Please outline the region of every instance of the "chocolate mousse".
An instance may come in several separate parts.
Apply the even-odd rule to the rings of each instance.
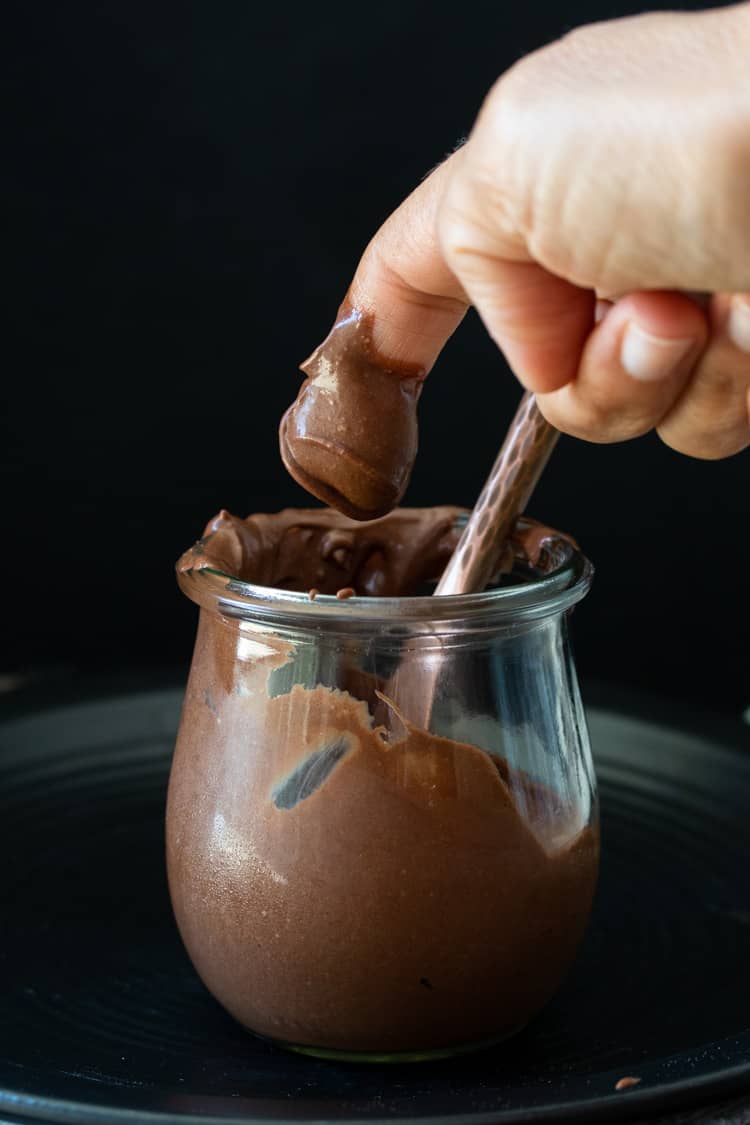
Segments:
[[[243,519],[223,510],[207,523],[201,538],[183,554],[177,565],[178,573],[209,568],[246,582],[288,590],[309,591],[312,597],[351,588],[359,596],[413,596],[439,577],[457,545],[468,510],[449,505],[430,508],[401,508],[380,519],[367,522],[355,521],[331,509],[286,509],[274,514],[258,513]],[[517,520],[498,573],[508,572],[514,563],[522,563],[541,575],[553,568],[559,558],[552,545],[572,541],[566,535],[527,517]]]
[[[224,510],[206,524],[202,538],[182,556],[177,565],[180,572],[208,567],[255,584],[299,591],[315,589],[316,594],[335,594],[349,586],[358,594],[368,596],[396,596],[414,593],[426,582],[441,572],[456,546],[460,533],[457,521],[463,510],[450,506],[423,509],[400,509],[381,519],[363,524],[329,509],[287,509],[275,514],[258,513],[243,520]]]
[[[387,360],[376,352],[372,342],[372,316],[343,304],[331,333],[300,368],[307,375],[296,400],[283,417],[280,428],[280,445],[283,462],[294,478],[313,495],[353,518],[367,521],[383,515],[398,504],[407,486],[417,450],[417,429],[416,408],[426,371]]]
[[[167,832],[168,878],[177,922],[193,963],[211,992],[245,1027],[283,1043],[346,1052],[436,1052],[502,1038],[522,1026],[556,990],[584,931],[596,879],[598,848],[595,808],[584,769],[571,767],[574,781],[558,786],[545,769],[566,747],[541,748],[536,776],[506,761],[502,736],[490,748],[415,727],[386,694],[391,666],[378,664],[379,623],[364,635],[345,633],[331,618],[332,603],[348,620],[355,602],[327,602],[327,619],[305,623],[236,616],[204,602],[169,788]],[[247,582],[321,593],[317,597],[353,589],[357,595],[407,595],[438,576],[457,540],[460,509],[400,510],[372,524],[355,524],[336,513],[291,511],[241,520],[222,512],[178,565],[185,590],[208,568]],[[525,538],[538,550],[536,565],[554,556],[552,531],[543,536],[525,520],[514,541],[513,558],[528,566]]]

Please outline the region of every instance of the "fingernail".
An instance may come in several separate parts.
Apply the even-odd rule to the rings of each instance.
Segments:
[[[750,353],[750,303],[747,298],[735,296],[731,301],[727,325],[727,334],[732,343],[743,352]]]
[[[613,306],[613,302],[605,299],[598,299],[595,304],[594,320],[597,325],[601,322]]]
[[[641,381],[656,381],[667,377],[672,374],[696,342],[694,338],[666,338],[653,335],[634,322],[630,322],[625,331],[621,344],[620,359],[622,367],[632,377]]]

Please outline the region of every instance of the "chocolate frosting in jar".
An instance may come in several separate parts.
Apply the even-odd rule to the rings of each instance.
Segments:
[[[204,639],[203,659],[217,663],[204,691],[189,693],[169,791],[167,842],[170,888],[179,928],[198,972],[214,995],[244,1026],[280,1041],[348,1051],[430,1050],[500,1038],[520,1028],[554,992],[573,957],[588,918],[596,877],[599,838],[594,826],[564,825],[551,792],[510,771],[478,747],[431,735],[404,722],[402,737],[388,744],[362,704],[347,693],[319,686],[269,698],[263,682],[276,658],[242,671],[242,694],[233,689],[231,640],[218,632]]]
[[[507,732],[490,691],[481,725],[466,703],[466,686],[496,675],[506,649],[482,628],[440,651],[451,673],[450,732],[420,729],[388,694],[394,665],[408,653],[413,637],[380,639],[381,625],[342,637],[337,622],[285,625],[284,620],[228,616],[204,602],[169,785],[167,816],[167,867],[174,914],[192,962],[210,991],[241,1024],[274,1040],[320,1050],[398,1053],[448,1051],[503,1038],[520,1028],[552,996],[572,959],[588,919],[599,864],[596,807],[580,745],[543,741],[545,730],[579,730],[563,721],[566,700],[556,696],[553,727],[542,725],[533,705],[526,717],[515,710]],[[180,573],[209,568],[251,583],[326,594],[405,596],[439,575],[460,536],[461,508],[399,509],[380,520],[362,524],[327,509],[254,515],[242,520],[222,510],[178,563]],[[514,531],[505,565],[518,561],[541,573],[554,566],[559,533],[523,519]],[[512,629],[509,659],[520,702],[536,683],[551,684],[550,669],[528,662],[530,680],[518,680],[522,641]],[[564,647],[545,631],[546,642],[532,651],[548,660],[563,659]],[[521,739],[517,757],[506,760],[505,749]]]
[[[438,579],[460,539],[462,521],[469,515],[465,509],[448,505],[429,508],[401,508],[380,519],[367,522],[355,521],[331,509],[286,509],[274,514],[258,513],[243,519],[223,510],[206,524],[202,537],[177,562],[179,572],[210,568],[245,582],[284,589],[332,594],[351,588],[359,596],[408,596],[420,592],[427,583]],[[550,546],[569,537],[526,517],[517,521],[499,570],[508,571],[517,560],[542,573],[554,568],[556,558]]]
[[[300,368],[307,376],[294,402],[280,422],[280,444],[282,459],[290,474],[313,495],[354,519],[369,520],[382,516],[397,505],[405,492],[416,455],[418,435],[416,409],[426,371],[387,360],[375,351],[372,341],[372,315],[343,305],[331,333]]]
[[[457,519],[462,510],[445,506],[428,509],[400,509],[379,520],[366,523],[354,521],[330,509],[288,509],[272,514],[259,513],[242,520],[223,510],[207,524],[202,539],[179,559],[178,571],[210,567],[240,580],[283,589],[334,594],[348,587],[363,596],[394,596],[412,593],[442,571],[458,540]]]

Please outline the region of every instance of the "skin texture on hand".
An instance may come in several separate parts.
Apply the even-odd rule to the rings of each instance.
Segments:
[[[348,294],[348,303],[372,318],[372,347],[395,364],[428,371],[471,303],[524,386],[536,392],[542,413],[560,430],[596,442],[620,441],[656,429],[669,446],[695,457],[719,459],[750,445],[750,106],[750,3],[729,8],[697,14],[660,13],[586,26],[517,63],[491,89],[467,143],[432,173],[386,222],[364,252]]]

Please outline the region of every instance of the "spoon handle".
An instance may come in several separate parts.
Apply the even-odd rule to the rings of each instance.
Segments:
[[[505,544],[518,516],[522,514],[556,444],[560,433],[541,415],[534,394],[526,391],[512,421],[501,449],[453,554],[435,590],[435,595],[453,595],[481,591],[495,572]]]

